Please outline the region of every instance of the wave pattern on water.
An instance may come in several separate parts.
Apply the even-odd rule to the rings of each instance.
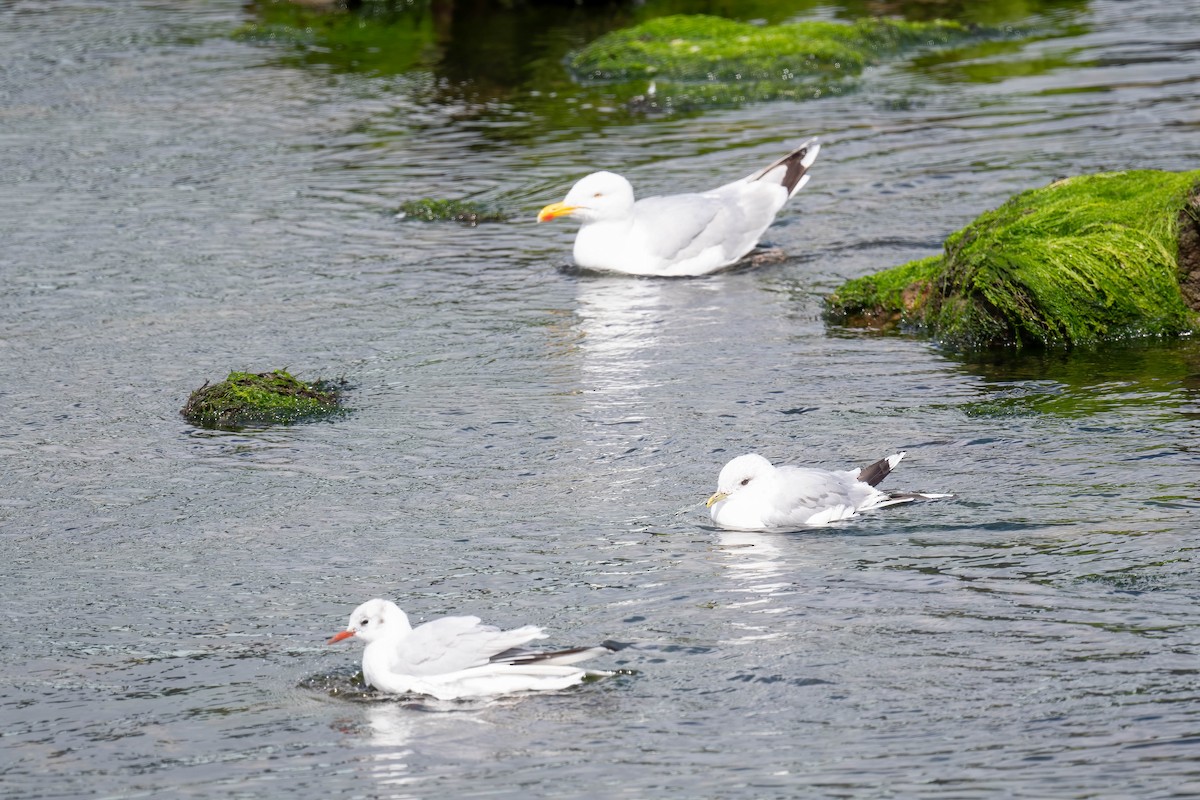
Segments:
[[[0,353],[0,607],[17,639],[0,653],[6,796],[387,796],[972,797],[1182,796],[1199,794],[1195,524],[1200,351],[1195,342],[1133,342],[1096,351],[958,358],[924,341],[826,327],[820,299],[847,278],[936,252],[945,236],[1014,193],[1068,174],[1130,167],[1193,168],[1200,160],[1200,16],[1187,1],[1056,5],[1039,18],[1054,35],[868,69],[856,94],[652,119],[578,114],[578,125],[550,125],[521,87],[480,101],[426,71],[391,77],[300,66],[227,36],[249,13],[241,2],[0,2],[0,175]],[[620,168],[643,194],[704,187],[741,176],[815,133],[823,140],[813,179],[766,236],[789,257],[774,265],[689,281],[636,280],[566,271],[573,229],[533,223],[535,211],[593,168]],[[632,641],[603,664],[623,674],[568,691],[475,704],[347,700],[360,653],[323,644],[361,600],[393,596],[418,620],[456,613],[545,626],[555,642]],[[955,500],[890,508],[809,533],[748,535],[714,530],[702,506],[725,460],[753,449],[777,461],[844,468],[907,448],[889,487],[954,492]],[[348,376],[353,414],[325,424],[234,433],[194,430],[177,415],[189,391],[232,370],[280,367],[307,378]],[[399,202],[424,196],[483,199],[513,213],[510,221],[471,228],[395,219]]]

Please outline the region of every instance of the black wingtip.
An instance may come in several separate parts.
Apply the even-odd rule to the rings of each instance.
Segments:
[[[599,645],[614,653],[632,646],[632,643],[624,643],[613,640],[605,640]]]
[[[788,168],[781,183],[790,195],[807,172],[808,167],[803,163],[809,149],[807,145],[790,154],[781,162]]]
[[[809,165],[804,163],[811,149],[819,146],[816,137],[805,142],[802,146],[781,158],[758,173],[755,179],[759,179],[780,167],[785,166],[785,173],[780,183],[787,191],[790,196],[807,173]]]
[[[876,486],[886,478],[892,469],[889,459],[885,458],[861,469],[858,476],[858,480],[867,484],[873,487]]]

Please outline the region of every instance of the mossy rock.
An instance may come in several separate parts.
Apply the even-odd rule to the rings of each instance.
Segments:
[[[881,18],[863,19],[853,23],[811,21],[774,25],[757,25],[706,15],[674,15],[651,20],[636,26],[608,33],[571,55],[567,63],[577,78],[588,83],[654,79],[656,96],[675,105],[686,104],[712,105],[740,101],[786,98],[798,99],[842,90],[869,65],[909,49],[938,47],[994,33],[951,21],[913,22]],[[633,102],[648,105],[645,96]]]
[[[972,30],[954,21],[912,22],[887,19],[863,19],[851,24],[828,21],[810,21],[768,26],[757,25],[706,15],[675,15],[654,19],[633,27],[610,32],[576,52],[568,63],[578,76],[596,80],[662,77],[682,81],[730,81],[774,79],[823,73],[857,73],[881,57],[910,47],[946,45],[974,34]]]
[[[482,204],[466,201],[423,198],[421,199],[403,202],[396,217],[424,221],[453,221],[472,226],[487,222],[501,222],[507,220],[507,214]]]
[[[207,384],[192,393],[181,413],[191,423],[200,427],[235,430],[247,427],[294,423],[330,417],[344,412],[341,402],[344,382],[319,381],[313,384],[305,384],[283,370],[261,373],[231,372],[225,380],[213,385]]]
[[[1066,346],[1145,336],[1175,336],[1200,329],[1200,171],[1179,173],[1145,170],[1097,174],[1066,179],[1019,194],[948,238],[942,254],[847,282],[827,302],[827,317],[834,323],[923,331],[956,350],[996,346]]]

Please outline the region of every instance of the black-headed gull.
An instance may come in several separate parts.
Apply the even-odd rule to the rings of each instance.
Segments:
[[[899,452],[859,470],[833,471],[793,466],[775,466],[759,454],[742,455],[728,462],[718,476],[718,490],[706,502],[714,522],[723,528],[735,530],[763,530],[821,525],[851,517],[864,510],[922,499],[939,499],[953,496],[946,494],[903,492],[886,492],[875,488],[906,454]]]
[[[539,223],[567,216],[582,221],[572,252],[578,267],[652,276],[694,276],[706,274],[737,263],[753,249],[782,206],[809,181],[808,171],[821,149],[815,137],[784,157],[742,179],[705,192],[648,197],[635,202],[633,188],[626,178],[603,170],[580,179],[561,202],[545,206],[538,215]]]
[[[412,693],[429,695],[442,700],[487,696],[534,690],[559,690],[579,683],[588,675],[608,675],[612,673],[585,670],[569,665],[614,651],[607,645],[555,651],[528,650],[523,647],[533,640],[547,638],[540,627],[530,625],[508,631],[482,624],[478,616],[443,617],[412,628],[406,615],[394,602],[375,598],[358,606],[351,614],[347,628],[328,640],[329,645],[353,637],[365,642],[362,665],[365,682],[380,691],[397,694]]]

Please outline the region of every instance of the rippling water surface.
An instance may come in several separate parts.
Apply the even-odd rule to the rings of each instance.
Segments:
[[[605,110],[548,116],[555,100],[517,80],[483,98],[445,70],[359,71],[229,35],[257,12],[236,2],[0,2],[0,402],[0,599],[9,638],[0,655],[1,782],[6,797],[1179,797],[1200,795],[1197,521],[1200,510],[1200,347],[1195,341],[1132,343],[1097,351],[960,358],[919,340],[828,328],[820,299],[847,278],[936,252],[944,236],[1014,193],[1068,174],[1126,168],[1195,169],[1200,162],[1200,12],[1191,1],[1056,4],[1010,23],[1049,33],[869,68],[852,94],[641,120]],[[708,278],[665,282],[567,272],[572,226],[535,226],[532,216],[591,168],[619,167],[644,193],[703,187],[742,175],[815,133],[825,144],[811,183],[768,233],[786,261]],[[394,597],[416,619],[470,612],[500,624],[542,623],[562,645],[614,638],[633,645],[605,662],[622,675],[562,693],[446,706],[347,693],[359,651],[323,645],[356,603],[374,596]],[[807,534],[735,534],[711,528],[701,506],[726,459],[752,448],[772,458],[841,468],[907,449],[890,486],[956,493],[954,501],[899,507]],[[190,390],[231,370],[279,368],[351,381],[353,414],[333,423],[233,433],[192,429],[177,413]],[[403,199],[472,196],[512,210],[513,222],[469,227],[395,220]],[[862,9],[797,4],[799,15],[852,15]],[[568,11],[567,39],[589,29]]]

